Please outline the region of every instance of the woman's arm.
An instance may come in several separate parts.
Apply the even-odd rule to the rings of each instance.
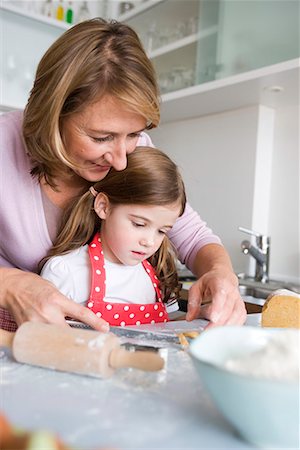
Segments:
[[[246,312],[244,303],[239,294],[237,277],[234,273],[229,256],[222,245],[220,240],[193,209],[187,204],[185,212],[176,222],[169,235],[178,252],[180,261],[186,265],[198,278],[189,291],[187,320],[192,320],[198,317],[201,309],[201,316],[206,318],[212,322],[209,326],[227,324],[243,324],[246,318]],[[211,304],[200,307],[204,298],[211,300]]]
[[[109,330],[109,326],[107,322],[99,318],[87,308],[74,302],[63,295],[55,288],[53,284],[36,274],[22,271],[18,269],[1,267],[0,270],[0,306],[10,312],[18,325],[26,321],[35,321],[59,324],[66,324],[65,317],[69,317],[82,322],[97,330],[105,332]]]
[[[243,324],[246,319],[246,311],[244,302],[240,296],[237,277],[234,273],[229,256],[224,248],[218,244],[207,244],[198,251],[193,263],[192,271],[199,278],[192,286],[189,291],[187,320],[192,320],[200,316],[210,320],[208,327],[216,325],[233,324]],[[204,299],[210,299],[211,303],[202,307],[201,304]]]

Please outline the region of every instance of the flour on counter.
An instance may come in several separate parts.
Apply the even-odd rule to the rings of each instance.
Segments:
[[[242,355],[236,356],[226,360],[224,365],[226,369],[240,374],[278,380],[285,380],[294,381],[299,380],[299,348],[300,334],[299,330],[294,330],[290,329],[274,333],[265,343],[263,347],[256,351]]]

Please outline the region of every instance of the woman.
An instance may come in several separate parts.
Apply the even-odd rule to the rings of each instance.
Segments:
[[[141,45],[136,33],[126,25],[114,22],[110,23],[100,19],[94,19],[74,26],[61,36],[48,50],[38,66],[35,81],[24,114],[17,112],[7,114],[0,119],[0,131],[3,141],[1,150],[2,184],[2,196],[0,216],[1,239],[0,248],[0,284],[1,328],[12,329],[28,320],[65,324],[66,315],[82,321],[98,330],[107,330],[109,325],[86,308],[67,299],[54,286],[37,275],[39,261],[46,255],[55,239],[62,212],[75,197],[83,193],[94,183],[104,178],[112,167],[119,171],[126,167],[126,157],[139,145],[151,145],[151,140],[144,131],[157,126],[159,122],[159,95],[154,70]],[[215,324],[242,323],[245,319],[245,308],[238,291],[238,280],[233,272],[229,257],[219,240],[188,204],[185,212],[176,222],[169,236],[178,252],[179,258],[200,279],[190,288],[187,319],[191,320],[201,314]],[[202,298],[212,298],[212,305],[201,308]]]
[[[164,322],[168,321],[168,305],[174,306],[174,295],[178,297],[179,287],[174,250],[170,244],[167,234],[172,228],[176,220],[185,211],[186,197],[184,185],[176,164],[165,154],[159,150],[151,147],[138,147],[127,157],[127,166],[122,172],[111,169],[105,178],[98,182],[72,203],[66,212],[66,218],[41,272],[42,277],[52,282],[62,293],[78,303],[84,304],[98,316],[115,326],[138,325],[147,323]]]

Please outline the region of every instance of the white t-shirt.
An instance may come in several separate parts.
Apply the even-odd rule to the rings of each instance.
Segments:
[[[56,256],[47,261],[42,270],[41,276],[51,282],[66,296],[78,303],[85,304],[90,295],[91,279],[91,265],[88,252],[88,244],[64,255]],[[156,299],[156,294],[151,280],[141,263],[134,266],[129,266],[113,263],[105,259],[106,281],[106,293],[103,301],[114,303],[135,303],[144,304],[155,303]]]

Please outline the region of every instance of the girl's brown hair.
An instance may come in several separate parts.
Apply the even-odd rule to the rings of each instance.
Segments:
[[[164,153],[157,149],[149,147],[137,147],[135,151],[128,156],[128,166],[122,171],[117,171],[112,168],[105,178],[94,185],[96,191],[106,194],[112,207],[122,204],[159,205],[166,205],[177,204],[180,208],[179,216],[183,214],[186,202],[186,195],[183,180],[175,163]],[[93,209],[94,197],[89,190],[74,201],[66,211],[63,220],[64,225],[61,227],[54,245],[43,263],[51,257],[66,253],[90,242],[95,234],[101,227],[101,220]],[[166,235],[159,250],[148,260],[156,269],[165,302],[173,292],[177,293],[178,283],[175,259],[176,253]]]
[[[39,63],[34,84],[24,114],[23,133],[28,152],[33,162],[32,176],[44,177],[51,186],[55,188],[55,176],[64,174],[68,168],[74,169],[76,166],[68,156],[63,142],[61,128],[64,117],[82,111],[87,105],[100,100],[105,94],[114,97],[120,101],[131,111],[143,116],[148,129],[158,126],[160,116],[159,93],[154,69],[151,62],[147,56],[135,31],[126,24],[96,18],[75,25],[58,38],[48,50]]]

